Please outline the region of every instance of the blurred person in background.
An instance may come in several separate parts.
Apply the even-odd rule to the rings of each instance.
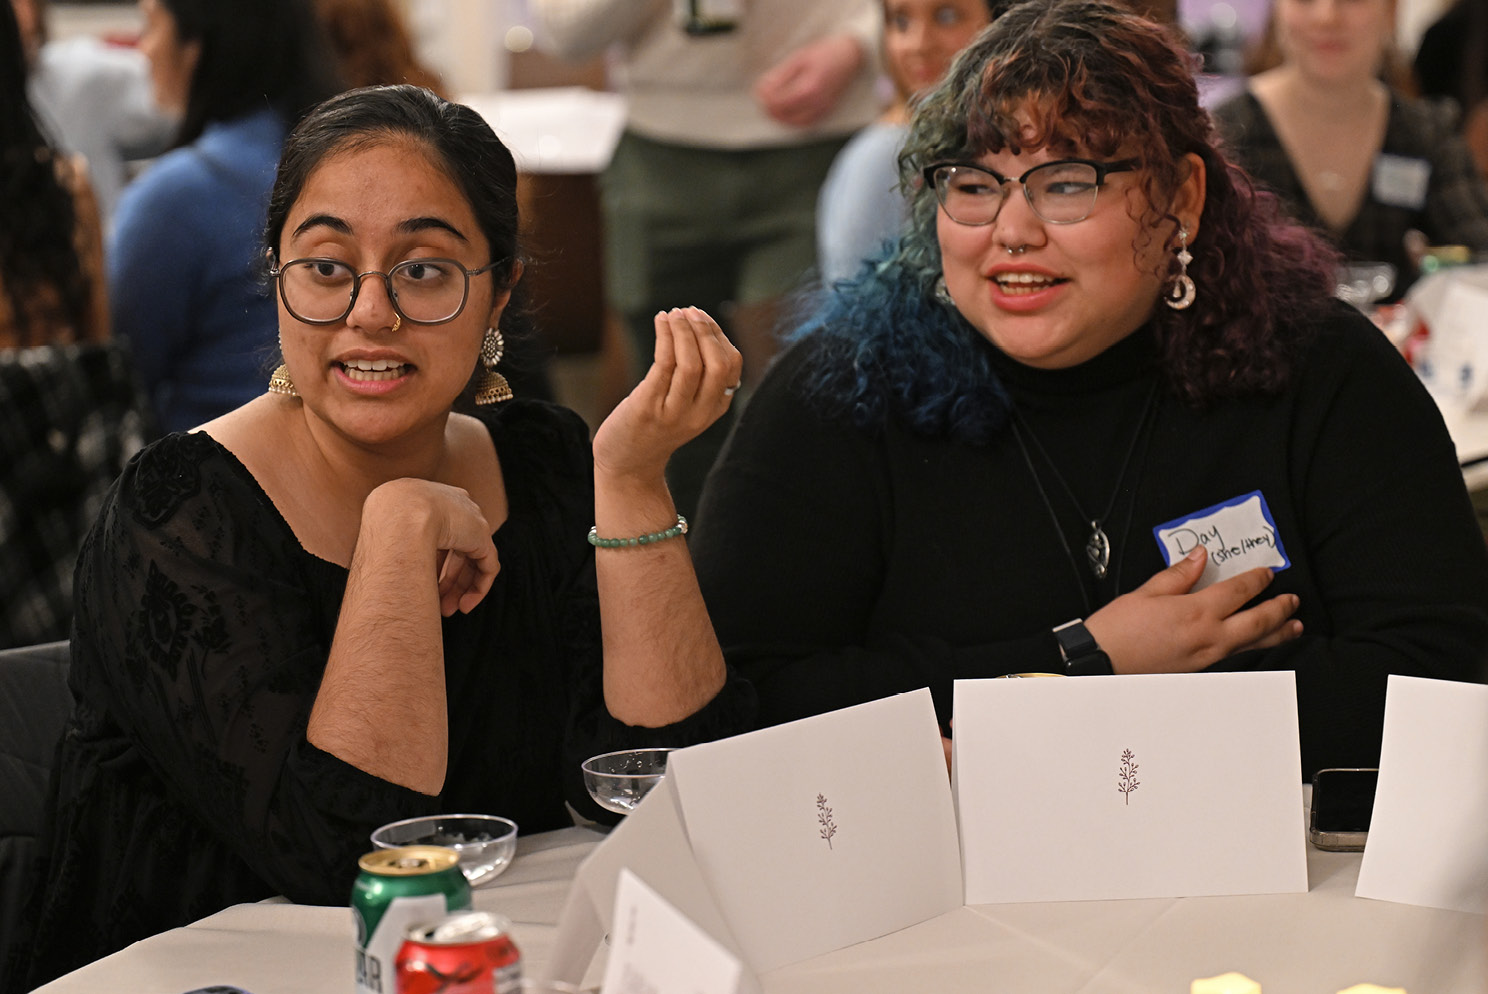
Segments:
[[[899,185],[898,156],[908,127],[910,99],[941,80],[955,55],[992,19],[998,0],[884,0],[882,53],[885,69],[893,87],[893,100],[879,118],[852,137],[833,162],[820,193],[817,210],[818,264],[824,285],[852,275],[867,258],[877,254],[885,242],[900,235],[908,215],[908,202]]]
[[[135,162],[157,155],[168,147],[176,123],[154,104],[147,59],[136,49],[87,35],[61,40],[47,39],[48,0],[12,0],[20,26],[30,72],[29,90],[33,106],[62,150],[84,157],[105,229],[109,226],[116,203]]]
[[[392,0],[313,0],[314,9],[334,56],[343,85],[349,88],[404,83],[421,86],[445,98],[449,97],[438,74],[421,63],[417,56],[409,29],[404,18]]]
[[[1281,196],[1299,219],[1326,232],[1350,260],[1387,262],[1397,270],[1392,297],[1399,297],[1419,275],[1406,242],[1407,233],[1418,229],[1432,245],[1464,245],[1475,251],[1488,250],[1488,191],[1455,127],[1456,109],[1408,98],[1392,83],[1406,78],[1393,54],[1394,0],[1274,0],[1267,37],[1253,63],[1247,90],[1216,106],[1213,117],[1233,156],[1256,180]]]
[[[0,649],[67,638],[73,603],[72,572],[78,549],[108,487],[144,439],[143,401],[125,351],[110,339],[99,218],[82,159],[62,153],[53,143],[27,99],[23,31],[10,4],[0,3],[0,278]]]
[[[308,0],[140,0],[144,26],[139,45],[150,62],[156,102],[181,120],[174,150],[156,160],[122,195],[106,253],[114,329],[129,340],[164,431],[187,430],[243,403],[261,391],[266,355],[273,342],[274,301],[261,276],[260,238],[268,194],[285,134],[302,113],[340,88]]]
[[[0,197],[4,222],[0,226],[0,348],[105,340],[110,335],[102,264],[102,240],[98,210],[84,160],[58,151],[45,133],[27,95],[27,59],[21,56],[24,34],[14,10],[8,6],[0,11],[0,160]]]
[[[1488,178],[1488,0],[1457,0],[1424,32],[1413,63],[1414,75],[1422,96],[1451,98],[1456,101],[1462,115],[1461,130],[1480,173]]]
[[[745,357],[745,382],[758,378],[774,353],[778,302],[816,269],[816,197],[833,159],[850,135],[871,121],[881,109],[874,91],[881,19],[879,0],[751,0],[745,4],[704,0],[689,7],[666,0],[529,0],[538,46],[565,59],[585,59],[616,45],[628,111],[625,131],[601,180],[607,302],[624,320],[637,356],[652,354],[652,317],[672,306],[696,305],[717,316]],[[667,474],[680,510],[692,515],[701,486],[732,419],[729,413],[673,457]]]

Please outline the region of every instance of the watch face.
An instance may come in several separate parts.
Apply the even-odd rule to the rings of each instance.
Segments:
[[[1082,655],[1098,650],[1098,645],[1081,620],[1077,619],[1055,628],[1054,632],[1067,659],[1072,660]]]

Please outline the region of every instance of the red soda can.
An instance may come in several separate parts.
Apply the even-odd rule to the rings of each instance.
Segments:
[[[520,953],[510,934],[510,921],[499,915],[482,911],[464,911],[451,914],[436,921],[408,928],[396,961],[397,994],[518,994],[522,974]]]

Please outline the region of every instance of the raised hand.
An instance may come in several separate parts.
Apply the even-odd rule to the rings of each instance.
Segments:
[[[1204,571],[1207,553],[1201,545],[1183,559],[1162,570],[1137,589],[1116,599],[1086,619],[1086,627],[1110,658],[1117,673],[1198,671],[1242,650],[1272,647],[1300,636],[1302,623],[1292,618],[1300,602],[1295,594],[1281,594],[1247,609],[1241,609],[1270,584],[1273,574],[1265,567],[1251,570],[1192,593],[1192,588]]]
[[[742,371],[741,355],[710,316],[698,308],[689,307],[658,313],[655,319],[656,341],[653,364],[641,383],[615,408],[596,433],[593,446],[597,478],[660,479],[671,453],[712,424],[728,407]]]
[[[770,117],[791,127],[809,127],[831,112],[862,64],[864,55],[860,44],[851,37],[842,35],[825,38],[796,49],[758,77],[754,87],[755,99]]]

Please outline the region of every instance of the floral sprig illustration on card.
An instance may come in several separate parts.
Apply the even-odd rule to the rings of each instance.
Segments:
[[[1135,761],[1134,753],[1129,749],[1124,749],[1121,755],[1121,764],[1118,779],[1118,791],[1124,795],[1125,803],[1129,805],[1130,794],[1139,787],[1140,781],[1135,777],[1139,766]]]
[[[817,818],[820,827],[819,834],[822,839],[828,842],[829,849],[833,848],[831,840],[838,830],[833,820],[832,808],[828,806],[824,795],[818,793],[816,803],[818,813]]]

